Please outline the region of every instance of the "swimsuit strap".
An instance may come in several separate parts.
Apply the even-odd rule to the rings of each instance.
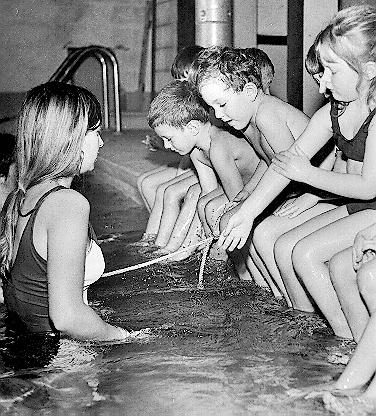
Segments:
[[[330,114],[332,123],[332,127],[333,133],[340,134],[341,134],[340,129],[340,127],[338,121],[338,102],[334,101],[336,100],[331,100],[331,107]]]
[[[361,128],[361,129],[364,133],[368,133],[368,131],[369,125],[373,118],[376,112],[376,106],[370,113],[364,122]]]
[[[57,191],[61,189],[67,189],[67,188],[61,185],[57,185],[57,186],[51,189],[41,196],[34,207],[31,210],[24,214],[23,215],[20,208],[18,214],[22,217],[26,217],[35,212],[39,209],[40,206],[47,197],[48,196],[53,192]]]

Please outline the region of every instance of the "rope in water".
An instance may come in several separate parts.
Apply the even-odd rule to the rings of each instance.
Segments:
[[[203,255],[201,262],[198,280],[198,288],[203,289],[203,274],[206,258],[211,244],[215,237],[210,237],[196,243],[186,247],[177,251],[145,262],[119,269],[109,272],[104,273],[101,277],[108,277],[124,273],[130,271],[140,269],[176,256],[176,255],[184,252],[189,249],[205,244]]]
[[[207,257],[213,240],[219,237],[211,236],[196,243],[174,252],[145,262],[119,269],[109,272],[104,273],[101,277],[108,277],[125,273],[129,271],[135,270],[149,266],[155,264],[173,257],[190,249],[205,244],[205,247],[204,247],[200,265],[197,288],[202,290],[204,287],[203,282],[204,270]],[[228,202],[223,205],[224,210],[217,220],[217,223],[221,216],[230,209],[238,204],[233,202]],[[216,222],[216,226],[218,225]]]

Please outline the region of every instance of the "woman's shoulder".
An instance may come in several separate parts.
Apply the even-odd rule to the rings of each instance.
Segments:
[[[86,216],[90,210],[90,205],[87,199],[80,193],[70,188],[66,188],[52,193],[47,197],[42,206],[43,211],[53,217],[56,216],[60,218],[69,217],[73,217],[82,215]]]

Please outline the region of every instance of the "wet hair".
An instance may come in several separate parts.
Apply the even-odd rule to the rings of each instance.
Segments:
[[[74,176],[79,173],[81,162],[81,153],[83,141],[87,132],[100,126],[102,118],[100,104],[94,95],[84,88],[68,84],[56,82],[49,82],[34,88],[28,92],[22,105],[19,117],[17,131],[17,145],[16,160],[18,176],[17,188],[10,193],[1,216],[0,231],[0,249],[1,273],[9,269],[13,252],[14,236],[20,209],[27,190],[31,187],[46,180],[55,180],[60,178]]]
[[[7,133],[0,133],[0,176],[7,178],[9,173],[10,166],[15,162],[15,156],[16,138],[13,134]]]
[[[366,5],[347,7],[337,13],[328,25],[317,36],[315,42],[318,59],[321,60],[320,55],[324,47],[329,47],[336,55],[342,59],[354,70],[359,74],[359,79],[358,88],[364,75],[361,65],[369,61],[376,62],[376,8]],[[368,103],[375,101],[376,77],[371,81],[367,99]]]
[[[202,100],[196,88],[187,81],[173,81],[165,86],[151,102],[147,119],[150,127],[154,129],[156,127],[163,124],[180,129],[184,128],[191,120],[197,120],[204,123],[209,121],[207,106]]]
[[[171,67],[171,74],[174,79],[182,79],[186,78],[189,71],[191,67],[199,52],[205,48],[198,45],[191,45],[185,47],[179,51],[175,58]]]
[[[262,88],[265,93],[268,90],[273,80],[275,72],[274,66],[268,55],[261,49],[254,47],[248,48],[243,49],[243,52],[254,66],[261,80]]]
[[[194,83],[200,91],[203,84],[214,78],[218,78],[227,86],[238,92],[242,91],[243,87],[249,82],[254,83],[257,88],[262,88],[261,75],[260,71],[256,66],[254,60],[249,58],[249,53],[247,49],[237,49],[229,47],[219,46],[212,46],[199,53],[196,64],[197,68],[196,72],[190,81]]]

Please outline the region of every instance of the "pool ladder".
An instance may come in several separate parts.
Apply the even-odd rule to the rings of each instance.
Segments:
[[[49,81],[53,81],[66,82],[71,81],[74,74],[82,63],[88,58],[93,57],[97,59],[101,65],[102,73],[103,108],[104,109],[103,120],[103,126],[106,130],[110,128],[109,88],[108,64],[110,65],[112,72],[113,90],[113,94],[115,118],[115,131],[119,133],[121,129],[120,89],[119,84],[119,66],[114,52],[109,48],[103,46],[93,45],[84,47],[72,47],[68,48],[68,55],[56,71],[50,78]]]

